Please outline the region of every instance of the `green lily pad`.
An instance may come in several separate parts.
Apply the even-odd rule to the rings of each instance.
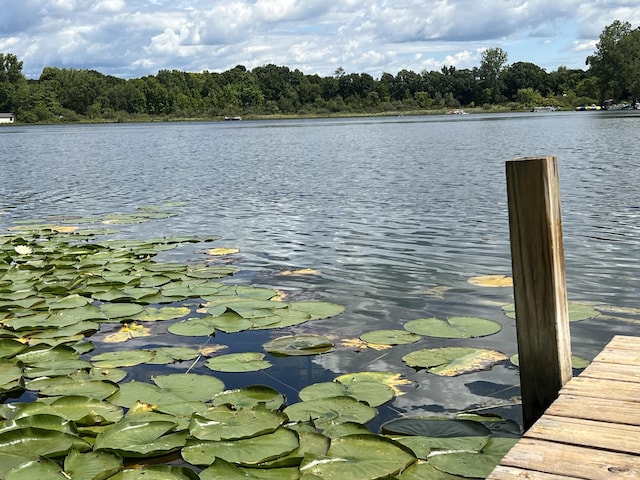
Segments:
[[[145,363],[151,361],[155,355],[153,351],[149,350],[119,350],[121,351],[106,352],[92,357],[91,361],[94,367],[103,368],[129,367]]]
[[[119,321],[124,318],[135,316],[140,314],[144,311],[144,307],[140,305],[131,303],[104,303],[100,306],[100,310],[107,319],[111,321]]]
[[[189,400],[165,390],[156,385],[148,383],[133,380],[120,385],[119,391],[109,398],[110,402],[121,407],[132,408],[140,402],[156,407],[163,405],[170,405],[183,403]]]
[[[5,477],[9,471],[15,467],[32,460],[37,460],[42,456],[53,458],[66,456],[71,450],[86,451],[92,447],[77,436],[51,430],[46,430],[35,428],[25,428],[23,429],[13,430],[0,434],[0,477]]]
[[[204,365],[211,370],[225,372],[246,372],[257,371],[269,368],[273,365],[264,359],[265,355],[257,352],[246,352],[244,353],[235,353],[222,355],[214,357],[206,361]]]
[[[284,411],[291,421],[317,421],[316,425],[324,423],[337,423],[352,422],[364,424],[373,419],[376,415],[375,409],[349,396],[320,398],[293,404],[286,407]]]
[[[587,359],[578,356],[572,355],[571,358],[572,369],[583,369],[587,367],[591,362]],[[514,353],[509,359],[512,364],[519,367],[519,355]]]
[[[337,304],[326,302],[300,301],[302,302],[294,302],[289,304],[290,309],[307,313],[310,317],[310,320],[315,320],[332,317],[344,312],[345,308],[342,306]]]
[[[435,337],[450,338],[470,338],[486,336],[494,334],[500,331],[502,327],[499,323],[491,320],[481,318],[469,317],[451,317],[444,320],[433,318],[426,318],[409,321],[403,327],[408,331],[420,335]]]
[[[398,480],[426,480],[424,479],[433,480],[459,480],[461,477],[448,474],[438,470],[429,463],[425,461],[418,461],[410,466],[399,475],[397,477]]]
[[[330,351],[333,347],[333,343],[328,337],[317,335],[295,335],[280,337],[263,344],[263,349],[267,352],[273,355],[288,356],[301,356],[322,354]]]
[[[301,474],[312,475],[327,480],[337,479],[366,480],[377,478],[388,478],[400,472],[417,460],[402,447],[390,440],[383,437],[372,435],[349,435],[332,439],[327,455],[322,457],[310,457],[305,459],[300,467]]]
[[[187,436],[186,432],[169,433],[176,427],[176,423],[167,421],[139,422],[129,421],[111,425],[95,438],[94,450],[115,453],[126,458],[133,458],[157,456],[164,455],[182,448],[185,444]]]
[[[456,475],[464,477],[477,477],[484,478],[488,476],[498,464],[502,458],[517,442],[519,438],[492,437],[482,451],[478,452],[459,451],[439,452],[433,452],[428,458],[429,463],[439,470],[452,475]]]
[[[258,406],[248,409],[234,410],[227,406],[217,406],[202,412],[192,418],[189,427],[190,434],[198,440],[221,441],[244,439],[275,432],[287,419],[284,414],[267,409],[263,406]]]
[[[199,480],[199,476],[192,470],[186,467],[181,467],[166,465],[153,465],[149,466],[144,466],[140,468],[126,469],[109,478],[109,480]]]
[[[168,331],[174,335],[187,336],[210,336],[214,334],[216,329],[214,317],[202,317],[200,318],[190,318],[178,321],[169,326]]]
[[[65,396],[55,400],[50,404],[42,402],[34,402],[22,405],[14,414],[14,419],[19,419],[25,417],[41,414],[55,415],[72,421],[79,425],[94,425],[115,423],[123,418],[123,409],[109,402],[82,396]]]
[[[152,377],[152,381],[163,390],[186,400],[193,401],[207,401],[224,390],[224,383],[220,380],[212,376],[206,375],[181,373],[179,374],[162,375]]]
[[[490,369],[494,365],[508,359],[503,353],[494,350],[458,347],[449,347],[447,348],[423,349],[412,352],[402,357],[403,361],[408,365],[415,368],[427,368],[429,372],[441,376],[456,376],[468,373]]]
[[[40,389],[40,394],[44,396],[72,396],[76,395],[103,400],[117,392],[119,388],[117,384],[106,380],[70,380],[64,383],[59,383],[44,387]]]
[[[216,406],[221,405],[229,405],[235,408],[251,408],[258,405],[262,405],[271,410],[278,410],[284,405],[286,397],[271,387],[260,385],[255,385],[237,389],[224,391],[214,396],[211,400],[212,405]]]
[[[209,441],[189,440],[182,450],[182,456],[186,461],[195,465],[211,465],[217,457],[228,462],[243,466],[253,466],[288,455],[299,446],[298,435],[294,432],[285,428],[279,428],[275,432],[250,438],[238,440],[214,442]]]
[[[6,477],[1,477],[7,480],[26,480],[41,479],[64,480],[65,478],[59,465],[55,462],[46,458],[40,458],[42,459],[28,461],[17,466],[8,472]]]
[[[379,406],[392,399],[395,395],[394,390],[390,387],[381,383],[355,381],[345,384],[334,381],[314,384],[303,388],[300,392],[299,396],[304,401],[315,400],[321,398],[328,398],[342,396],[347,396],[352,397],[359,401],[364,402],[373,407]]]
[[[574,322],[599,317],[600,313],[597,309],[590,305],[576,302],[568,302],[568,309],[569,321]],[[515,304],[508,304],[501,307],[507,317],[515,319]]]
[[[422,338],[420,335],[403,330],[374,330],[366,333],[360,336],[361,340],[368,343],[383,345],[391,345],[410,344],[418,341]]]
[[[146,364],[155,365],[165,365],[177,362],[188,361],[196,359],[200,355],[198,350],[186,347],[161,347],[150,350],[153,354],[153,358],[145,362]]]
[[[149,307],[145,307],[143,313],[137,316],[137,320],[142,321],[160,321],[177,319],[189,315],[192,311],[187,307],[163,307],[159,308]]]
[[[123,462],[120,457],[110,454],[102,452],[92,452],[82,453],[75,451],[71,451],[64,461],[64,472],[74,480],[99,480],[109,478],[122,469]]]
[[[409,448],[420,458],[426,459],[431,450],[456,450],[481,451],[487,443],[491,435],[491,431],[481,423],[469,420],[465,420],[431,417],[417,417],[415,418],[402,418],[386,422],[381,428],[383,433],[394,436],[396,440]]]
[[[14,362],[2,359],[0,362],[0,394],[16,390],[22,388],[21,383],[23,372],[22,367]]]

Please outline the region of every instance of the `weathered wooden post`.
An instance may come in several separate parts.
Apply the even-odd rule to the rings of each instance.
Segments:
[[[515,159],[506,163],[507,188],[516,321],[524,428],[528,429],[544,412],[557,397],[560,389],[571,378],[572,368],[561,216],[557,159],[554,155],[548,157]]]

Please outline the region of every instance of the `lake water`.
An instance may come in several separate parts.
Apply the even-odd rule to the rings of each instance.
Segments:
[[[419,343],[381,351],[338,351],[318,357],[284,358],[264,373],[220,376],[229,387],[255,383],[271,384],[297,402],[296,391],[310,383],[329,380],[342,373],[371,370],[400,372],[413,381],[413,387],[387,407],[382,416],[440,411],[456,411],[474,406],[497,407],[508,416],[520,416],[512,399],[518,395],[518,370],[506,363],[487,371],[446,379],[406,367],[400,357],[417,348],[464,345],[495,348],[509,355],[516,353],[514,322],[504,315],[499,305],[513,302],[511,288],[476,288],[466,281],[474,275],[511,274],[504,161],[523,156],[558,155],[569,300],[608,305],[610,314],[571,325],[574,354],[590,359],[616,334],[635,334],[640,320],[640,158],[637,146],[640,117],[629,112],[569,112],[353,119],[49,126],[14,126],[0,129],[0,227],[3,231],[17,219],[133,212],[137,206],[184,202],[176,218],[123,227],[118,235],[142,238],[178,234],[217,234],[223,238],[216,245],[241,249],[234,263],[240,270],[232,282],[280,288],[296,299],[313,299],[341,303],[347,310],[337,317],[296,327],[293,332],[330,334],[349,339],[378,328],[401,328],[406,321],[422,317],[481,316],[504,324],[501,333],[472,341],[425,338]],[[234,351],[257,350],[274,331],[217,336],[216,342],[228,344]],[[203,253],[190,247],[168,253],[167,258],[201,261]],[[282,270],[313,268],[320,274],[294,277],[278,275]]]

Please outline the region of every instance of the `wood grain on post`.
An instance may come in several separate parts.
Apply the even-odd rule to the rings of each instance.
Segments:
[[[515,159],[506,163],[507,187],[517,335],[524,426],[527,430],[538,419],[557,397],[562,386],[571,378],[572,370],[564,256],[557,161],[555,156]]]

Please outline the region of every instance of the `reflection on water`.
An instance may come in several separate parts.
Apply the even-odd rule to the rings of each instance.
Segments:
[[[569,297],[573,300],[608,304],[629,309],[638,308],[640,243],[640,169],[634,143],[640,119],[632,115],[574,112],[545,114],[471,115],[460,118],[426,117],[256,122],[14,127],[0,129],[0,227],[21,219],[133,211],[138,206],[173,201],[186,202],[177,218],[124,227],[120,234],[138,237],[179,234],[219,234],[223,245],[242,249],[236,264],[243,269],[233,281],[281,288],[296,298],[311,298],[345,304],[347,312],[335,318],[294,329],[353,338],[377,328],[399,328],[408,320],[429,316],[474,315],[498,320],[504,327],[501,333],[482,339],[458,341],[426,338],[416,345],[399,346],[387,351],[340,351],[312,359],[278,359],[270,371],[222,379],[230,386],[251,383],[269,383],[292,398],[303,385],[332,378],[339,373],[371,369],[403,372],[416,386],[394,402],[392,409],[410,413],[507,404],[517,395],[517,370],[508,365],[453,379],[445,379],[404,367],[400,358],[413,349],[432,346],[469,345],[498,349],[509,355],[515,353],[515,328],[499,306],[512,301],[510,288],[485,289],[467,284],[468,277],[485,274],[509,274],[510,267],[504,161],[520,156],[557,155],[559,159]],[[574,353],[590,358],[616,333],[635,333],[638,311],[626,310],[617,315],[628,320],[596,319],[572,324]],[[238,351],[259,349],[264,336],[280,333],[249,333],[214,339]],[[278,271],[310,267],[321,271],[319,276],[283,277]],[[166,255],[186,261],[199,253],[183,249]]]

